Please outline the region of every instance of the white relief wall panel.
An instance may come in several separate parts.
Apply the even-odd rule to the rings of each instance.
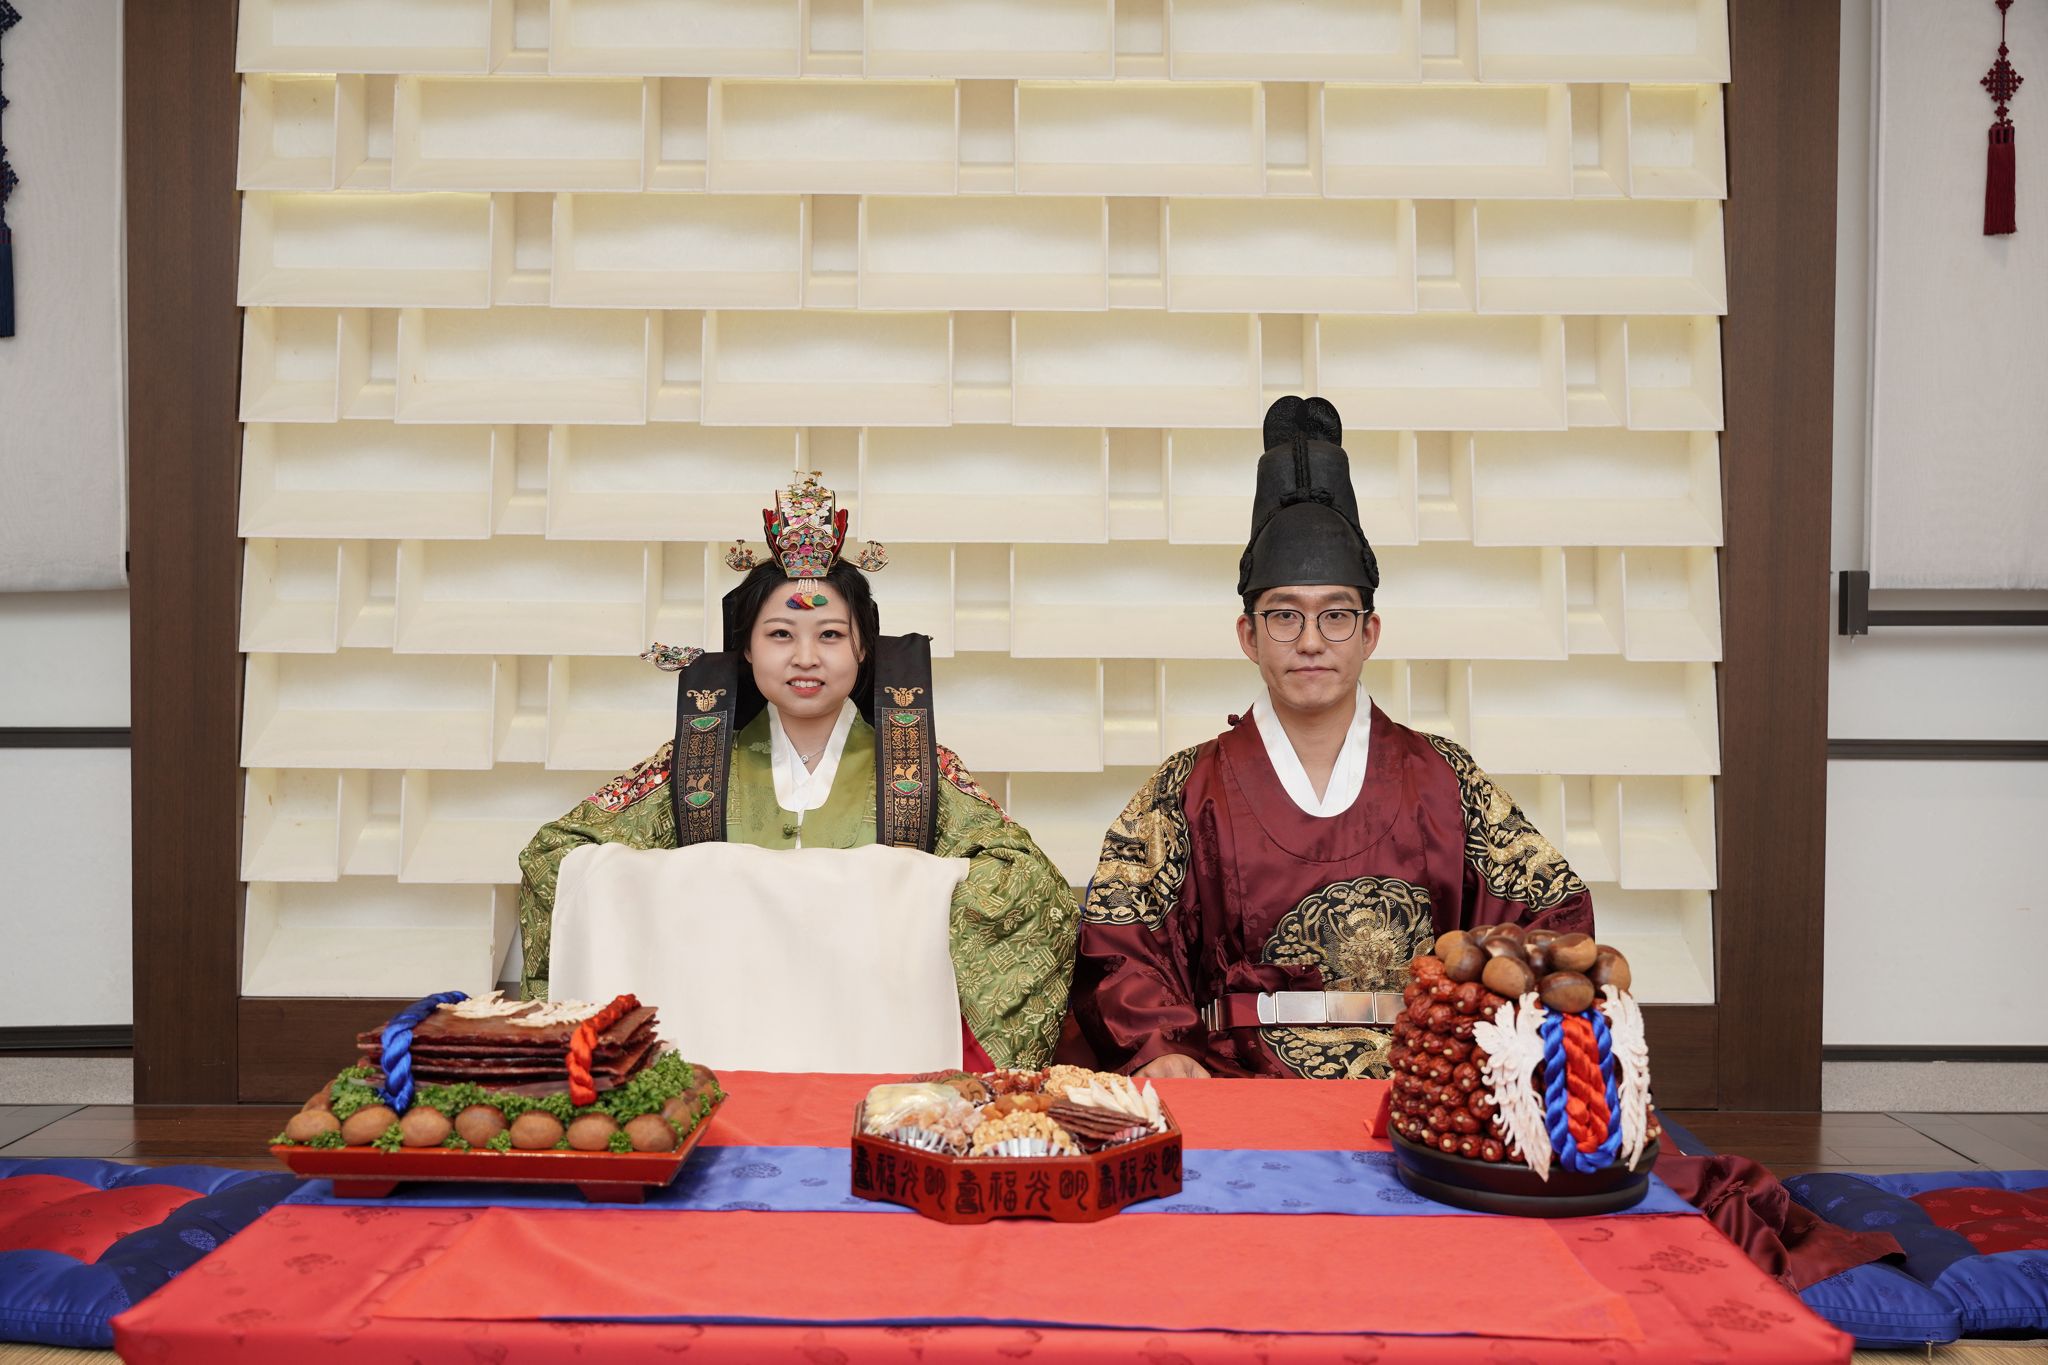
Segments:
[[[632,657],[649,642],[715,644],[727,544],[793,472],[818,468],[895,562],[876,581],[888,628],[932,635],[945,737],[1078,884],[1090,875],[1101,830],[1152,766],[1245,708],[1258,686],[1231,633],[1263,409],[1282,392],[1322,392],[1343,410],[1364,525],[1382,556],[1384,641],[1365,682],[1393,718],[1465,742],[1574,861],[1652,1000],[1711,1000],[1719,605],[1724,0],[863,0],[245,0],[241,10],[244,644],[248,993],[387,995],[490,986],[505,969],[523,838],[669,736],[674,680]]]

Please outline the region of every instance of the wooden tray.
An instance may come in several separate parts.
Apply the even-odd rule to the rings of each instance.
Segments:
[[[1139,1201],[1177,1194],[1182,1190],[1182,1133],[1168,1110],[1161,1109],[1167,1125],[1165,1131],[1095,1153],[1069,1157],[962,1157],[926,1151],[862,1132],[865,1100],[856,1107],[852,1143],[852,1193],[867,1200],[900,1204],[937,1221],[952,1224],[981,1224],[996,1218],[1029,1217],[1076,1223],[1100,1221]]]
[[[1631,1207],[1645,1198],[1660,1146],[1650,1141],[1633,1171],[1619,1163],[1591,1173],[1571,1172],[1554,1163],[1548,1182],[1520,1162],[1489,1163],[1443,1153],[1394,1134],[1391,1138],[1398,1178],[1412,1191],[1445,1204],[1481,1212],[1545,1218],[1579,1217],[1610,1213]]]
[[[316,1148],[299,1145],[270,1147],[271,1154],[298,1175],[332,1179],[337,1197],[381,1199],[405,1182],[572,1184],[591,1202],[640,1203],[649,1189],[669,1185],[699,1143],[724,1101],[722,1097],[673,1151],[662,1153],[621,1153],[547,1150],[537,1151],[478,1152],[439,1148],[401,1149],[387,1154],[372,1147]]]

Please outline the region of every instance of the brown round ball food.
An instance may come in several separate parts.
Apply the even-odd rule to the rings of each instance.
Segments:
[[[1589,936],[1582,933],[1562,935],[1550,945],[1551,962],[1555,970],[1583,973],[1593,966],[1598,957],[1598,944]]]
[[[1562,935],[1556,930],[1538,928],[1526,930],[1524,934],[1524,942],[1525,948],[1531,948],[1547,945],[1553,942]]]
[[[618,1123],[608,1115],[603,1113],[588,1113],[575,1118],[568,1127],[566,1137],[571,1148],[578,1151],[592,1152],[608,1150],[611,1137],[618,1131]]]
[[[293,1142],[305,1143],[322,1134],[340,1131],[341,1125],[329,1110],[308,1108],[293,1116],[284,1127],[285,1136]]]
[[[1445,958],[1445,973],[1451,981],[1461,984],[1476,982],[1480,977],[1489,958],[1485,949],[1468,941],[1461,941]]]
[[[306,1110],[319,1110],[324,1111],[331,1110],[331,1093],[328,1087],[324,1086],[310,1097],[302,1108]]]
[[[1546,1007],[1567,1014],[1582,1013],[1593,1005],[1595,998],[1595,988],[1587,977],[1575,971],[1559,971],[1544,977],[1540,984],[1540,999]]]
[[[1596,987],[1624,991],[1630,990],[1632,985],[1632,973],[1626,958],[1612,947],[1601,946],[1592,968],[1586,973]]]
[[[402,1145],[408,1148],[426,1148],[439,1147],[453,1132],[453,1123],[438,1110],[424,1105],[415,1105],[400,1121]]]
[[[1508,957],[1517,961],[1526,962],[1527,958],[1525,947],[1519,937],[1498,933],[1488,936],[1483,946],[1484,951],[1493,958]]]
[[[698,1064],[692,1064],[692,1080],[685,1092],[693,1096],[717,1090],[719,1086],[717,1075],[711,1068]]]
[[[626,1134],[636,1152],[661,1152],[673,1150],[676,1144],[674,1131],[667,1121],[657,1115],[641,1115],[630,1121],[625,1127]]]
[[[1488,936],[1489,940],[1498,937],[1510,938],[1518,944],[1525,943],[1526,931],[1520,924],[1508,922],[1494,924]]]
[[[456,1116],[455,1125],[456,1132],[473,1147],[484,1147],[508,1127],[502,1112],[490,1105],[476,1104],[465,1108]]]
[[[1549,944],[1531,944],[1524,941],[1524,956],[1534,973],[1540,978],[1557,969],[1552,960],[1551,948]]]
[[[1535,987],[1536,978],[1527,964],[1518,957],[1508,956],[1496,956],[1487,965],[1482,979],[1487,989],[1509,999],[1518,999]]]
[[[399,1119],[397,1113],[387,1105],[373,1104],[359,1109],[340,1125],[340,1133],[347,1146],[368,1145]]]
[[[1464,930],[1453,930],[1440,935],[1435,941],[1431,952],[1444,961],[1448,965],[1458,948],[1468,942],[1468,936]]]
[[[559,1119],[547,1111],[535,1109],[523,1114],[511,1123],[510,1132],[511,1145],[518,1150],[535,1151],[551,1149],[564,1138],[564,1128]]]

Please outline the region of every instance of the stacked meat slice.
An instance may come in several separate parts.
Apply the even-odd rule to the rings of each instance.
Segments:
[[[446,1006],[436,1011],[412,1030],[411,1059],[415,1083],[476,1083],[490,1089],[545,1093],[562,1090],[568,1083],[567,1060],[570,1042],[582,1019],[598,1013],[595,1006],[579,1015],[577,1010],[535,1001],[515,1010],[508,1001],[501,1013],[469,1018]],[[656,1009],[642,1006],[623,1015],[600,1035],[592,1052],[591,1071],[596,1090],[605,1091],[624,1083],[657,1057]],[[381,1072],[382,1031],[370,1030],[357,1035],[357,1048],[373,1071]]]

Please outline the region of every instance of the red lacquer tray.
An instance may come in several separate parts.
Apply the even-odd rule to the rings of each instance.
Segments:
[[[964,1157],[926,1151],[862,1132],[866,1101],[856,1107],[852,1144],[852,1192],[863,1199],[900,1204],[944,1224],[979,1224],[1001,1217],[1033,1217],[1075,1223],[1100,1221],[1139,1201],[1177,1194],[1182,1190],[1182,1133],[1170,1112],[1163,1109],[1166,1131],[1094,1153],[1064,1158]]]
[[[574,1184],[590,1202],[642,1203],[648,1189],[669,1185],[701,1140],[724,1101],[722,1097],[673,1151],[661,1153],[621,1153],[547,1150],[494,1152],[462,1151],[444,1148],[401,1149],[388,1153],[369,1147],[317,1148],[300,1145],[270,1147],[271,1154],[298,1175],[332,1179],[336,1196],[347,1198],[382,1198],[404,1182],[484,1182],[530,1184]]]

